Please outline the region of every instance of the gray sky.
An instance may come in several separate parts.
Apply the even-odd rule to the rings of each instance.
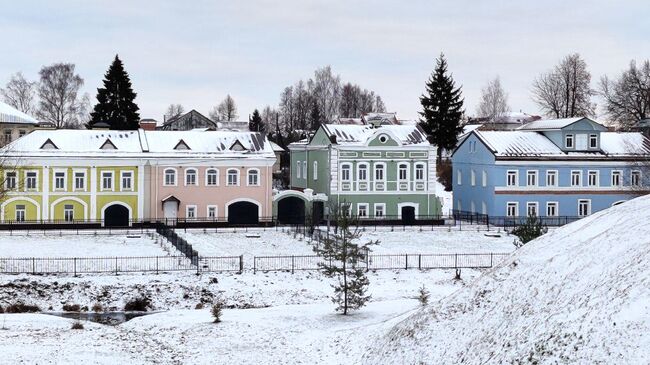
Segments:
[[[416,118],[420,110],[419,97],[441,51],[445,53],[457,84],[462,84],[468,113],[474,114],[481,87],[491,78],[500,75],[513,109],[537,114],[538,109],[530,97],[530,83],[540,73],[550,68],[567,53],[578,52],[587,60],[594,84],[603,75],[617,75],[633,60],[650,58],[650,1],[512,1],[308,1],[304,0],[264,1],[93,1],[3,1],[0,17],[0,31],[3,47],[0,57],[0,83],[4,84],[13,72],[22,71],[28,78],[36,79],[40,66],[57,62],[74,62],[85,81],[84,90],[90,93],[93,101],[104,74],[116,52],[120,55],[132,79],[142,117],[161,119],[167,105],[180,102],[188,110],[194,108],[205,114],[229,93],[236,99],[242,120],[255,108],[278,104],[280,90],[301,78],[309,78],[315,69],[329,64],[346,81],[357,83],[380,94],[390,111],[396,111],[401,119]]]

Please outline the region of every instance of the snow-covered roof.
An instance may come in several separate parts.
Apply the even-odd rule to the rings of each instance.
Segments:
[[[269,141],[274,152],[283,152],[286,150],[274,142],[273,141]]]
[[[62,154],[66,155],[126,157],[145,153],[149,156],[156,154],[167,156],[186,156],[194,154],[205,155],[233,156],[258,156],[269,157],[274,156],[272,146],[266,137],[259,133],[247,132],[213,131],[146,131],[141,129],[126,131],[102,130],[37,130],[9,144],[5,149],[11,154],[17,154],[26,153],[40,155],[53,155]]]
[[[583,119],[591,120],[589,118],[579,117],[574,118],[554,119],[542,120],[534,121],[526,124],[518,128],[520,130],[551,130],[560,129],[572,124]]]
[[[344,145],[364,145],[377,134],[382,132],[386,132],[395,138],[401,143],[405,145],[429,145],[426,135],[420,127],[416,125],[385,125],[374,127],[371,125],[350,125],[326,124],[322,127],[329,137],[335,136],[337,144]]]
[[[0,102],[0,123],[5,123],[28,124],[37,125],[39,122],[34,118],[24,113],[5,103]]]

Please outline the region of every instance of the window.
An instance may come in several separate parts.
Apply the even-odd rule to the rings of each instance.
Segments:
[[[250,169],[249,171],[248,169],[247,181],[247,185],[252,186],[259,186],[259,170],[255,169]]]
[[[424,176],[424,165],[422,164],[416,164],[415,167],[415,179],[420,181],[425,179]]]
[[[166,169],[164,172],[164,185],[167,186],[175,186],[176,184],[176,170],[174,169]]]
[[[485,187],[487,186],[487,171],[483,170],[482,173],[482,186]]]
[[[197,185],[197,171],[194,169],[186,169],[185,174],[185,185],[188,186]]]
[[[538,178],[537,180],[538,175],[538,171],[536,170],[528,170],[527,173],[527,186],[537,186],[537,184]]]
[[[345,164],[341,166],[341,180],[344,181],[350,181],[350,166],[349,164]]]
[[[599,185],[598,176],[598,171],[588,171],[588,186],[595,187]]]
[[[546,173],[546,186],[557,186],[558,182],[558,177],[557,179],[558,173],[558,171],[554,170],[548,170]]]
[[[527,202],[527,216],[531,217],[535,217],[538,216],[538,202]]]
[[[196,206],[194,205],[190,205],[186,206],[186,218],[188,219],[192,219],[196,218]]]
[[[613,170],[611,173],[611,186],[621,186],[621,181],[622,171],[618,170]]]
[[[25,205],[16,205],[15,212],[15,220],[18,222],[23,222],[25,221],[26,211]]]
[[[66,176],[65,172],[55,172],[54,175],[54,180],[55,184],[54,189],[57,190],[65,190],[66,182]]]
[[[462,174],[461,170],[458,170],[457,173],[457,185],[462,185]]]
[[[407,180],[408,178],[408,165],[406,164],[399,164],[398,169],[398,179],[401,180]]]
[[[485,202],[483,200],[482,205],[482,209],[481,214],[487,215],[487,206]]]
[[[37,172],[31,171],[27,172],[26,173],[26,182],[25,180],[26,189],[30,190],[34,190],[37,189]]]
[[[302,164],[301,161],[297,161],[296,166],[296,174],[297,178],[301,178],[302,174],[301,173],[301,168]]]
[[[382,181],[384,180],[385,172],[385,166],[382,164],[375,164],[375,181]]]
[[[306,179],[307,179],[307,172],[308,174],[307,167],[307,161],[303,161],[303,178]]]
[[[471,201],[470,204],[470,212],[472,213],[476,213],[476,210],[474,201]]]
[[[133,172],[129,171],[125,171],[121,173],[121,190],[124,191],[131,191],[133,190],[133,186],[132,182],[133,178]]]
[[[75,190],[85,190],[85,172],[74,172],[74,186]]]
[[[518,184],[518,171],[513,170],[509,170],[508,172],[507,170],[507,186],[517,186]]]
[[[313,163],[313,180],[317,180],[318,178],[318,163],[319,162],[315,161]]]
[[[102,190],[112,190],[113,188],[113,173],[104,171],[101,175],[102,177]]]
[[[368,166],[365,164],[359,164],[357,173],[359,182],[360,181],[367,181],[368,179]]]
[[[207,209],[207,217],[211,219],[215,219],[217,215],[217,207],[215,206],[208,206]]]
[[[586,199],[580,199],[582,200],[578,200],[578,216],[583,217],[589,215],[591,212],[590,204],[590,200]]]
[[[65,206],[64,204],[64,221],[67,222],[72,222],[74,219],[74,206],[70,204],[71,205],[66,204]]]
[[[508,202],[507,205],[507,212],[506,212],[508,217],[517,217],[518,215],[518,203],[516,202]]]
[[[368,204],[366,203],[358,203],[357,206],[357,216],[360,218],[367,218],[368,216]]]
[[[227,172],[227,186],[235,186],[239,185],[239,171],[235,169],[229,169]]]
[[[6,144],[12,142],[12,131],[7,129],[8,130],[4,130],[4,143]]]
[[[634,169],[631,173],[631,186],[641,186],[641,171],[635,170]]]
[[[565,148],[574,148],[574,135],[571,134],[567,134],[565,137]]]
[[[590,134],[589,137],[589,147],[592,148],[597,148],[598,146],[598,138],[596,134]]]
[[[377,218],[383,218],[385,215],[385,204],[381,203],[376,203],[374,206],[374,217]]]
[[[571,186],[573,187],[577,187],[581,186],[581,171],[571,171]]]
[[[19,130],[19,137],[22,137],[26,135],[26,130]]]
[[[546,215],[550,217],[558,216],[558,202],[547,202],[546,207]]]
[[[458,199],[457,202],[456,210],[461,211],[462,211],[462,203],[460,199]]]
[[[209,186],[217,186],[218,184],[218,170],[214,169],[208,169],[206,172],[206,185]]]
[[[6,172],[5,177],[5,186],[7,190],[15,189],[16,187],[16,172],[10,171],[12,172]]]
[[[476,182],[475,170],[471,169],[470,174],[470,180],[471,186],[475,186]]]

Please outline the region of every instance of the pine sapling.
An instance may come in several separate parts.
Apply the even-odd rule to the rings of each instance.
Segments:
[[[216,301],[218,302],[214,303],[211,309],[211,314],[214,319],[213,323],[217,323],[221,322],[221,317],[223,313],[223,303],[220,301]]]
[[[429,299],[430,295],[429,291],[426,289],[424,285],[421,285],[423,286],[419,288],[419,294],[418,299],[422,306],[428,304]]]

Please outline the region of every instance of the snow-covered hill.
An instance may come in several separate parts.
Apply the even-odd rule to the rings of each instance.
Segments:
[[[431,304],[398,324],[378,339],[364,357],[365,364],[428,364],[549,363],[649,364],[650,357],[650,195],[630,201],[554,231],[530,243],[515,253],[501,265],[482,276],[467,287],[442,300]]]

